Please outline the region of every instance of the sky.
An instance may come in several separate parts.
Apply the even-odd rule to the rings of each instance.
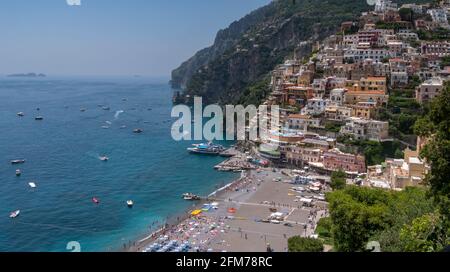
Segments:
[[[0,74],[33,72],[51,75],[122,75],[169,76],[171,71],[197,51],[212,44],[218,30],[226,27],[255,9],[269,3],[271,0],[82,0],[79,6],[70,5],[66,2],[76,2],[79,0],[0,0]]]

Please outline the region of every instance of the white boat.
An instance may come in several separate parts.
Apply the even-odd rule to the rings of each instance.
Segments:
[[[36,188],[37,187],[36,183],[32,182],[31,182],[29,183],[28,183],[31,188]]]
[[[134,206],[134,202],[131,200],[129,200],[126,202],[128,207],[130,207],[130,208]]]
[[[109,160],[109,157],[106,156],[102,156],[98,158],[100,159],[100,160],[105,162]]]
[[[17,177],[21,176],[21,171],[22,170],[18,169],[16,171],[16,176],[19,176]]]
[[[17,112],[17,116],[22,117],[25,115],[23,112],[19,112],[18,114]]]
[[[191,201],[198,200],[202,199],[200,197],[191,193],[186,193],[184,194],[183,195],[183,199],[186,200]]]
[[[12,159],[11,164],[21,164],[25,163],[25,160],[21,159],[17,160],[13,160]]]
[[[11,218],[15,218],[19,216],[20,212],[20,210],[16,210],[18,211],[11,212],[9,217]]]

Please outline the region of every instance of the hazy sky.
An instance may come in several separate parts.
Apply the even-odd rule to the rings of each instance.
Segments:
[[[0,74],[27,72],[40,72],[52,75],[139,75],[162,76],[169,75],[172,69],[201,49],[212,44],[217,31],[253,10],[270,2],[270,0],[81,0],[81,6],[68,6],[65,0],[0,0]]]

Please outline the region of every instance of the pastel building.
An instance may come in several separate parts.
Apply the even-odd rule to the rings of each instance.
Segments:
[[[416,98],[417,102],[422,103],[429,102],[441,93],[444,87],[444,84],[442,79],[438,77],[435,77],[428,80],[427,80],[419,86],[416,90]]]
[[[346,172],[359,173],[366,173],[365,157],[361,155],[357,155],[345,153],[341,152],[339,149],[335,148],[328,151],[323,154],[323,164],[324,168],[330,170],[335,171],[342,170]]]

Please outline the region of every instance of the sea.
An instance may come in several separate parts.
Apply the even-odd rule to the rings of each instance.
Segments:
[[[12,78],[2,77],[0,81],[0,252],[65,252],[73,250],[72,244],[79,245],[82,252],[117,251],[150,234],[160,224],[192,208],[192,204],[183,200],[181,194],[189,192],[205,196],[236,178],[236,174],[217,172],[212,168],[224,158],[189,154],[186,149],[195,142],[185,141],[175,142],[171,136],[171,127],[175,119],[171,117],[173,91],[165,78],[124,77],[72,77]],[[25,164],[11,165],[10,160],[25,159]],[[14,219],[9,218],[10,213],[20,209],[20,215]],[[126,200],[134,200],[134,208],[129,208],[126,204]],[[98,158],[104,155],[108,156],[110,161],[104,162]],[[132,132],[137,128],[144,129],[140,135]],[[20,178],[15,176],[16,168],[22,171]],[[101,202],[97,205],[91,200],[95,197]],[[29,182],[34,182],[38,187],[30,188]],[[36,121],[36,116],[42,116],[44,120]],[[17,112],[24,112],[24,117],[17,116]],[[220,143],[226,145],[233,143]]]

